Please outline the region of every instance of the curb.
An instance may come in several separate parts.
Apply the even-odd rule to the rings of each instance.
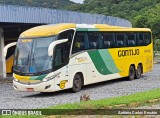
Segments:
[[[160,63],[160,60],[158,59],[156,59],[152,62],[155,64]]]
[[[146,103],[154,103],[160,101],[160,97],[159,99],[155,99],[146,101]]]
[[[148,100],[147,101],[140,103],[142,102],[134,102],[127,104],[121,104],[110,106],[106,106],[106,108],[111,109],[117,108],[121,108],[130,107],[130,108],[137,107],[144,103],[153,103],[160,102],[160,98],[156,98],[158,99]]]
[[[155,61],[152,63],[156,64],[160,63],[160,61]]]
[[[13,79],[12,77],[5,77],[7,78],[0,77],[0,84],[3,83],[12,83]]]

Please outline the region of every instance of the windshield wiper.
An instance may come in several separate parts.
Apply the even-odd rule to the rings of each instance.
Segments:
[[[29,65],[29,59],[30,53],[29,51],[27,58],[26,66],[27,65]]]
[[[27,58],[27,59],[24,64],[25,65],[27,66],[22,66],[21,70],[19,71],[22,72],[25,67],[28,66],[29,66],[29,59],[30,53],[29,51]]]
[[[36,65],[34,55],[33,53],[32,62],[32,66],[35,65]]]

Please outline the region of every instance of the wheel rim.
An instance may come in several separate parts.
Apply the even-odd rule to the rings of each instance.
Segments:
[[[136,74],[138,75],[136,76],[141,76],[142,70],[141,71],[141,66],[138,66]]]
[[[75,88],[79,88],[80,86],[80,80],[79,79],[75,79],[74,84]]]

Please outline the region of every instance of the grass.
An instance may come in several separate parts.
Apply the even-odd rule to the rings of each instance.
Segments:
[[[104,108],[108,106],[112,106],[120,104],[126,104],[128,105],[130,103],[137,102],[144,103],[148,100],[157,99],[155,98],[160,98],[160,88],[152,90],[149,91],[141,92],[125,96],[115,97],[117,98],[112,98],[97,100],[93,100],[84,102],[69,104],[60,105],[56,106],[52,106],[47,109],[97,109]]]
[[[92,100],[84,102],[75,103],[71,104],[67,104],[55,106],[53,106],[46,108],[42,108],[44,109],[63,109],[62,111],[60,110],[59,110],[59,114],[62,114],[64,109],[64,111],[65,113],[65,108],[67,112],[67,109],[72,109],[72,112],[77,113],[76,110],[77,109],[106,109],[108,105],[109,106],[112,106],[120,104],[127,104],[127,105],[134,102],[138,102],[142,104],[146,104],[146,101],[156,99],[156,98],[160,98],[160,88],[157,89],[151,90],[149,91],[141,92],[125,96],[123,96],[112,98],[97,100]],[[15,115],[17,116],[0,116],[0,118],[22,118],[20,117],[27,118],[41,118],[45,116],[19,116]]]

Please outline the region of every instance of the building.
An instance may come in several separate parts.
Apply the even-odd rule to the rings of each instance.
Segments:
[[[18,38],[20,34],[21,33],[26,30],[35,26],[47,24],[66,23],[77,23],[96,24],[105,24],[121,26],[128,27],[132,27],[131,23],[127,20],[115,17],[95,14],[91,14],[79,12],[69,11],[65,10],[61,10],[45,8],[30,7],[24,6],[4,5],[0,5],[0,76],[6,77],[6,60],[3,55],[3,49],[6,44],[17,41]],[[12,55],[13,55],[14,49],[15,48],[11,49],[10,49],[7,55],[7,58]]]

